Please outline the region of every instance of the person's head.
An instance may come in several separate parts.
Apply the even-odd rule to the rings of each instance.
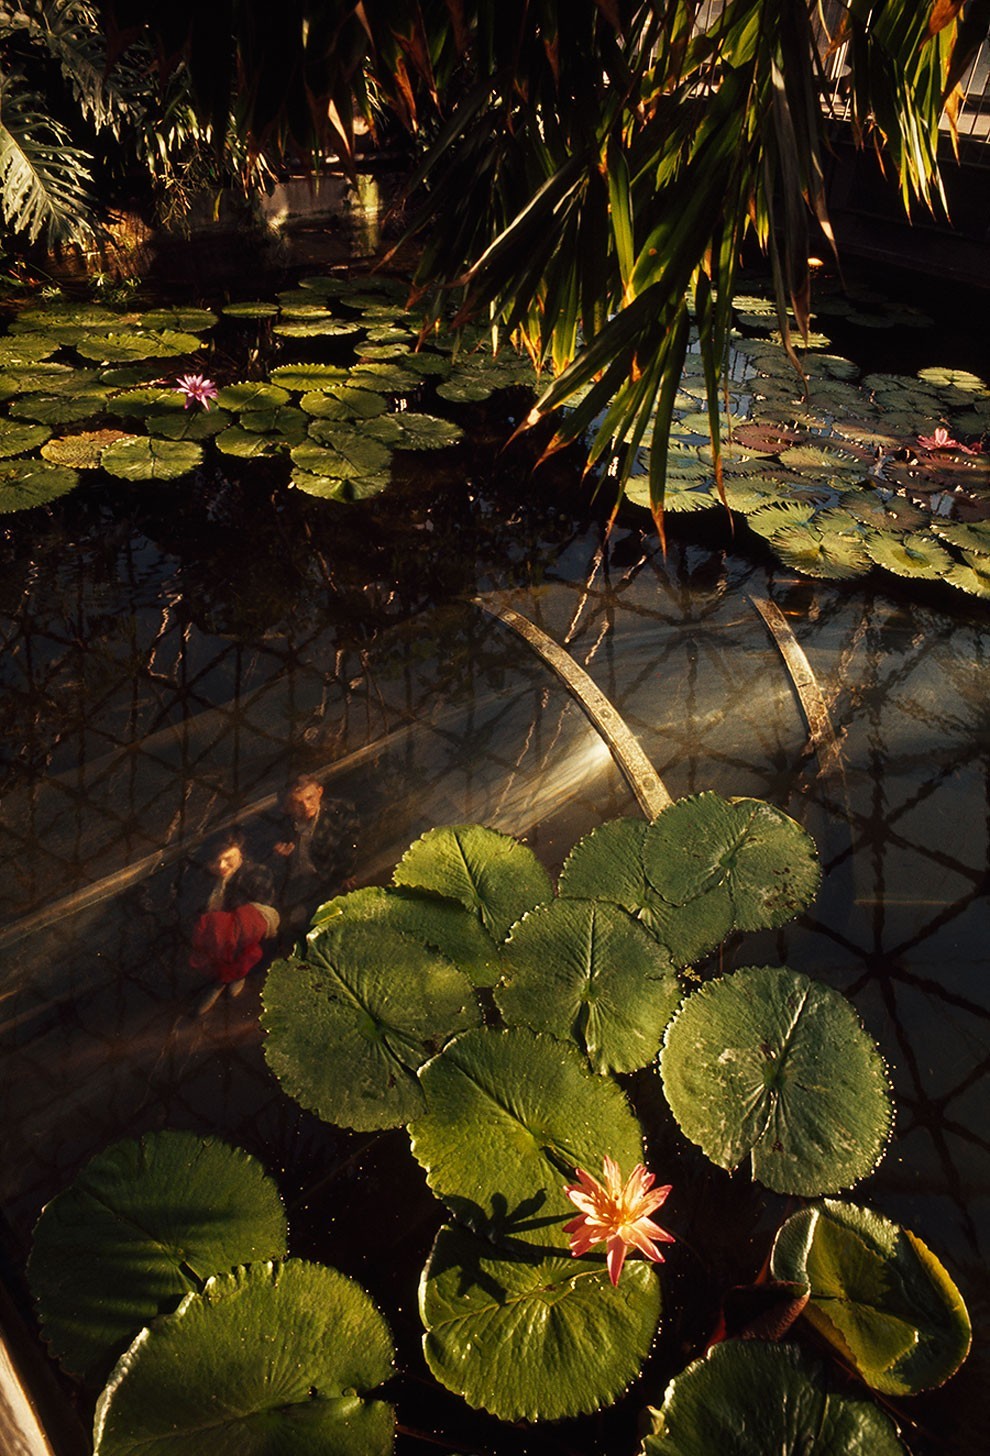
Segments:
[[[209,873],[222,880],[227,880],[240,869],[244,862],[245,838],[239,830],[232,830],[213,841],[208,848],[206,856],[206,863]]]
[[[296,821],[310,821],[316,818],[319,811],[323,795],[323,786],[315,779],[309,776],[300,776],[291,783],[287,791],[285,802],[287,811]]]

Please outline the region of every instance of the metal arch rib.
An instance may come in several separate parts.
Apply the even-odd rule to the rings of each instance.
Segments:
[[[639,743],[615,708],[583,668],[578,665],[570,654],[531,621],[510,607],[475,596],[472,603],[515,631],[533,649],[561,680],[604,740],[631,788],[645,816],[651,820],[674,801],[643,751]]]

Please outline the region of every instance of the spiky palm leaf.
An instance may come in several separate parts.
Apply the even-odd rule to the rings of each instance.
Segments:
[[[96,226],[90,190],[89,155],[67,144],[69,135],[59,123],[44,113],[42,101],[24,87],[18,75],[0,75],[0,213],[9,231],[25,235],[33,243],[44,233],[49,245],[92,237]]]

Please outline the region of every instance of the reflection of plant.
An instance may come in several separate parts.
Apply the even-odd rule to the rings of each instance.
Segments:
[[[563,1230],[570,1235],[571,1252],[576,1257],[586,1253],[599,1242],[606,1242],[608,1274],[613,1285],[618,1284],[627,1251],[634,1247],[652,1261],[664,1261],[656,1246],[658,1242],[674,1242],[674,1237],[655,1223],[649,1215],[663,1204],[671,1191],[670,1184],[654,1190],[655,1175],[638,1163],[624,1184],[619,1167],[607,1154],[603,1159],[604,1185],[582,1168],[576,1168],[577,1184],[566,1186],[564,1192],[581,1212]]]

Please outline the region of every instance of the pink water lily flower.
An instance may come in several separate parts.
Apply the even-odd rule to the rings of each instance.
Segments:
[[[975,454],[980,453],[977,449],[964,444],[951,437],[947,429],[940,426],[935,428],[933,436],[917,436],[919,445],[930,451],[941,450],[959,450],[968,454]]]
[[[176,381],[175,391],[185,395],[185,408],[188,409],[195,402],[199,403],[208,411],[210,407],[210,401],[216,398],[219,392],[217,386],[208,378],[200,374],[190,374],[179,377]]]
[[[649,1259],[662,1262],[663,1258],[656,1246],[657,1242],[675,1242],[674,1237],[655,1223],[649,1217],[666,1199],[671,1190],[670,1185],[653,1190],[654,1177],[641,1163],[635,1167],[623,1186],[619,1165],[607,1155],[603,1159],[604,1184],[581,1168],[576,1169],[578,1183],[565,1186],[565,1193],[580,1211],[579,1216],[564,1226],[570,1237],[570,1249],[573,1256],[583,1255],[599,1242],[605,1241],[609,1276],[613,1286],[617,1285],[628,1249],[635,1247]]]

